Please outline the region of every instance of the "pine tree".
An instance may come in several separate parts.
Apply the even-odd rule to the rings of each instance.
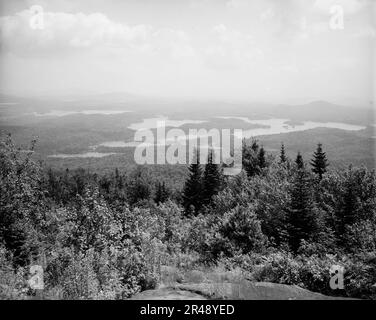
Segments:
[[[169,194],[167,189],[165,185],[165,182],[161,183],[162,182],[158,182],[157,189],[154,201],[158,204],[163,203],[167,201],[169,197]]]
[[[152,187],[151,189],[150,182],[151,178],[149,172],[141,167],[137,167],[134,171],[127,186],[127,196],[129,204],[134,205],[140,201],[145,201],[149,200],[152,192]]]
[[[290,193],[290,203],[287,210],[288,216],[288,225],[289,241],[291,249],[295,252],[298,250],[301,240],[308,240],[314,233],[317,227],[317,220],[315,216],[314,204],[312,196],[312,188],[310,183],[308,173],[303,169],[297,171]]]
[[[118,189],[122,189],[123,187],[123,178],[120,174],[118,168],[115,169],[115,174],[116,188]]]
[[[242,157],[242,164],[244,169],[249,177],[251,177],[259,173],[258,166],[257,154],[258,154],[259,147],[256,140],[253,141],[251,146],[247,144],[245,140],[243,140]]]
[[[249,177],[252,177],[260,174],[263,168],[267,166],[265,155],[265,151],[263,147],[259,147],[257,140],[253,140],[251,145],[250,145],[243,141],[243,162],[242,160],[243,167]]]
[[[220,169],[220,165],[214,163],[214,155],[211,149],[208,155],[208,161],[205,167],[203,178],[203,204],[206,205],[210,203],[214,195],[218,193],[221,187],[222,178]]]
[[[347,181],[345,185],[345,190],[343,208],[342,212],[343,224],[346,225],[350,225],[354,223],[356,219],[356,208],[357,200],[356,191],[356,187],[352,181]]]
[[[340,208],[338,214],[338,234],[341,239],[345,234],[346,226],[351,225],[355,222],[357,217],[358,213],[356,209],[358,200],[357,199],[357,191],[356,193],[357,187],[356,182],[354,178],[352,167],[350,166],[349,170],[343,185],[343,193],[341,197],[342,198],[340,202]]]
[[[262,169],[266,167],[266,164],[265,151],[263,147],[261,147],[258,154],[258,164],[260,169]]]
[[[47,174],[47,186],[48,194],[55,199],[55,201],[59,203],[60,199],[60,185],[55,174],[52,170],[53,169],[49,168]]]
[[[311,161],[312,171],[313,172],[319,176],[319,180],[321,180],[323,175],[327,170],[328,163],[325,152],[323,152],[321,143],[319,143]]]
[[[202,205],[202,169],[200,164],[199,155],[197,151],[195,156],[196,160],[189,166],[189,176],[185,183],[183,194],[183,204],[185,209],[185,213],[187,214],[193,213],[197,214],[200,209]]]
[[[285,163],[287,161],[287,157],[286,157],[284,144],[282,142],[281,146],[280,157],[280,163]]]
[[[304,167],[304,163],[303,158],[300,152],[298,152],[295,162],[297,166],[298,169],[303,169]]]
[[[162,189],[160,181],[159,183],[158,181],[157,188],[154,200],[157,204],[161,203],[162,193]]]

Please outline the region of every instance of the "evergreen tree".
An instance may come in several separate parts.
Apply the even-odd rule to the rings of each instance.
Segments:
[[[167,201],[169,197],[169,194],[167,189],[165,185],[165,182],[161,183],[162,182],[158,182],[157,189],[154,201],[158,204],[163,203]]]
[[[288,226],[289,242],[291,249],[295,252],[298,250],[301,240],[309,240],[313,235],[317,227],[317,220],[315,216],[314,204],[312,196],[312,188],[307,171],[303,169],[297,171],[290,193],[290,202],[287,210],[288,216]]]
[[[123,178],[120,174],[118,168],[116,168],[115,171],[115,180],[116,188],[118,189],[122,189],[123,187]]]
[[[286,157],[284,144],[282,142],[281,146],[280,157],[280,163],[285,163],[287,161],[287,157]]]
[[[207,163],[205,167],[203,178],[203,204],[209,204],[214,196],[218,193],[221,187],[222,178],[220,169],[220,165],[214,163],[214,154],[212,150],[209,151]]]
[[[298,169],[303,169],[304,167],[304,163],[303,158],[300,152],[301,151],[299,151],[296,158],[295,162],[297,166]]]
[[[262,169],[266,167],[266,164],[265,151],[263,147],[261,147],[259,151],[257,159],[258,159],[258,165],[260,169]]]
[[[352,181],[346,181],[345,188],[344,198],[342,212],[342,221],[344,226],[346,225],[350,225],[354,223],[356,219],[356,208],[357,200],[356,191],[356,187]]]
[[[311,161],[312,171],[313,172],[319,176],[319,180],[321,180],[324,173],[326,173],[327,169],[328,163],[325,152],[323,152],[321,143],[319,143]]]
[[[193,213],[197,214],[200,209],[202,205],[202,169],[200,163],[199,157],[199,153],[200,152],[196,151],[195,159],[189,167],[189,176],[185,183],[183,194],[183,204],[185,209],[185,213],[187,214]]]
[[[47,174],[47,185],[48,195],[51,197],[58,203],[60,202],[61,191],[60,190],[60,184],[55,174],[52,170],[53,169],[49,168]]]
[[[339,206],[337,221],[337,227],[338,237],[342,239],[345,236],[346,226],[349,226],[356,222],[359,215],[357,211],[358,202],[357,191],[359,187],[356,182],[356,179],[354,179],[354,174],[351,165],[343,183],[343,189]]]
[[[63,203],[67,203],[71,196],[75,196],[76,195],[73,191],[73,187],[70,180],[71,178],[71,174],[69,169],[67,167],[61,179],[61,183],[62,187],[61,186],[62,192],[61,198],[63,202]]]
[[[242,151],[243,161],[242,160],[243,167],[250,178],[261,173],[262,168],[266,167],[265,151],[262,147],[260,148],[258,144],[257,140],[253,140],[251,145],[247,144],[245,140],[243,142],[243,147]]]
[[[98,183],[99,185],[99,187],[102,193],[106,194],[104,195],[109,195],[110,191],[111,182],[109,178],[105,175],[100,178]]]
[[[151,178],[149,172],[141,167],[137,167],[133,173],[131,178],[127,186],[127,196],[129,204],[134,205],[138,202],[144,200],[149,200],[152,193],[152,189],[150,184]]]

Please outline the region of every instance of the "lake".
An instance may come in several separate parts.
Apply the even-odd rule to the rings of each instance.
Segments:
[[[63,158],[61,159],[70,158],[100,158],[112,155],[119,154],[117,153],[107,153],[89,152],[85,152],[87,153],[75,154],[60,154],[50,155],[47,157],[52,158]]]
[[[39,117],[43,117],[47,116],[54,117],[61,117],[69,115],[77,114],[92,115],[96,114],[101,115],[110,115],[126,113],[132,112],[133,111],[123,110],[91,110],[73,111],[53,110],[52,111],[45,113],[40,113],[34,112],[33,115]]]
[[[329,122],[319,122],[307,121],[294,125],[288,123],[290,119],[283,119],[273,118],[269,119],[253,120],[246,117],[216,117],[222,119],[238,119],[251,124],[259,125],[265,127],[256,128],[247,130],[243,130],[243,138],[248,138],[266,135],[278,134],[302,131],[317,128],[330,128],[351,131],[358,131],[366,128],[367,127],[343,123]],[[180,127],[186,124],[200,124],[209,122],[209,120],[171,120],[167,117],[162,116],[154,118],[146,118],[141,122],[131,124],[128,128],[137,131],[156,129],[164,122],[166,127]],[[120,140],[116,141],[109,141],[98,144],[98,145],[88,147],[93,151],[80,154],[60,154],[49,156],[56,158],[90,158],[88,157],[98,158],[112,155],[117,153],[103,153],[93,152],[100,146],[114,148],[136,147],[141,143],[133,141],[125,141]],[[183,144],[185,144],[185,135],[177,139]],[[167,144],[173,142],[172,141],[159,141],[159,144]],[[226,129],[224,127],[217,129]]]
[[[319,122],[305,121],[296,125],[291,125],[287,123],[290,119],[277,119],[275,118],[263,120],[252,120],[248,118],[244,117],[219,117],[225,119],[238,119],[242,120],[247,123],[258,125],[268,126],[268,128],[258,128],[247,130],[243,130],[243,137],[247,138],[265,135],[279,134],[293,132],[301,131],[318,128],[328,128],[345,130],[350,131],[357,131],[362,130],[366,128],[365,126],[361,126],[343,123],[329,122]]]
[[[143,121],[141,122],[131,124],[128,128],[134,130],[140,130],[155,129],[162,126],[163,122],[166,127],[179,127],[186,124],[199,124],[204,123],[209,121],[201,120],[171,120],[167,118],[169,117],[159,116],[161,117],[143,119]]]
[[[285,133],[308,130],[321,127],[326,128],[331,128],[352,131],[358,131],[366,128],[367,127],[343,123],[327,122],[318,122],[306,121],[301,124],[293,125],[288,124],[289,119],[279,119],[275,118],[262,120],[254,120],[244,117],[216,117],[222,119],[238,119],[248,123],[268,127],[263,127],[246,130],[243,130],[243,137],[247,138],[259,136]],[[185,124],[197,124],[206,123],[210,121],[198,120],[170,120],[166,117],[160,117],[156,118],[143,119],[143,122],[133,123],[128,128],[135,130],[148,130],[158,128],[158,122],[165,122],[166,127],[179,127]],[[111,147],[132,147],[137,146],[137,143],[133,141],[109,141],[100,144],[100,146]],[[224,129],[223,127],[218,129]]]

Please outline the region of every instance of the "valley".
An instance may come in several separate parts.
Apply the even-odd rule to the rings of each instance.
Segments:
[[[73,100],[24,99],[13,97],[0,97],[0,131],[2,135],[10,133],[17,144],[26,149],[32,139],[36,138],[37,142],[34,156],[53,168],[72,168],[87,167],[93,170],[112,170],[116,168],[123,170],[135,166],[133,156],[134,150],[138,143],[134,141],[135,130],[156,130],[159,121],[164,121],[167,130],[173,128],[179,128],[187,134],[190,129],[243,129],[243,138],[250,139],[255,138],[272,154],[278,154],[282,142],[286,145],[287,156],[294,158],[299,150],[305,159],[309,159],[316,144],[322,142],[334,167],[345,167],[351,163],[357,166],[364,165],[369,168],[375,168],[375,131],[373,110],[369,108],[353,108],[335,105],[328,102],[319,101],[297,106],[281,106],[239,103],[184,101],[154,101],[122,95],[110,96],[110,95]]]

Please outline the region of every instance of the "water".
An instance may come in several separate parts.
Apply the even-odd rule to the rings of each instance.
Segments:
[[[90,148],[95,150],[96,148],[100,146],[114,148],[120,148],[131,147],[135,147],[140,143],[133,141],[128,142],[122,141],[107,141],[109,142],[104,142],[98,145],[90,147]]]
[[[18,105],[18,103],[14,102],[0,102],[0,106],[7,106]]]
[[[246,123],[257,125],[267,126],[268,127],[256,128],[247,130],[243,130],[243,138],[247,138],[265,135],[280,134],[285,133],[302,131],[317,128],[331,128],[352,131],[358,131],[366,128],[367,127],[343,123],[329,122],[318,122],[306,121],[301,124],[293,125],[288,124],[289,119],[278,119],[276,118],[260,120],[252,120],[246,117],[217,117],[223,119],[238,119],[242,120]],[[162,117],[143,119],[143,122],[134,123],[129,126],[130,129],[142,131],[158,128],[162,125],[162,121],[164,122],[166,127],[179,127],[185,124],[201,124],[209,121],[199,120],[170,120],[166,117],[160,116]],[[119,153],[101,153],[95,152],[96,148],[101,146],[115,148],[137,147],[140,143],[140,142],[130,141],[112,141],[104,142],[98,145],[90,147],[91,152],[88,152],[80,154],[62,154],[52,155],[48,157],[61,158],[99,158]],[[158,142],[158,145],[167,145],[173,142],[173,139],[167,139]],[[185,134],[178,137],[177,140],[182,144],[186,144],[186,136]],[[150,144],[150,147],[157,145]],[[204,138],[202,135],[200,138]]]
[[[251,124],[263,126],[267,126],[267,128],[256,128],[243,131],[243,136],[247,137],[254,136],[277,134],[299,131],[307,130],[321,127],[326,128],[332,128],[353,131],[365,129],[367,127],[343,123],[329,122],[318,122],[306,121],[302,124],[292,125],[287,123],[290,119],[280,119],[276,118],[257,120],[252,120],[246,117],[216,117],[220,119],[238,119]],[[166,117],[162,117],[143,119],[143,122],[135,123],[131,124],[128,128],[135,130],[143,130],[154,129],[162,126],[162,122],[164,122],[166,127],[179,127],[185,124],[201,124],[209,121],[199,120],[170,120]]]
[[[263,120],[251,120],[245,117],[219,117],[225,119],[238,119],[242,120],[247,123],[258,125],[268,126],[268,128],[256,128],[247,130],[243,130],[243,137],[247,138],[265,135],[280,134],[285,133],[302,131],[317,128],[329,128],[345,130],[350,131],[358,131],[366,128],[367,127],[355,125],[343,123],[329,122],[318,122],[306,121],[302,124],[292,125],[288,124],[289,119],[277,119],[275,118]]]
[[[164,125],[162,124],[163,122],[166,127],[179,127],[185,124],[199,124],[207,122],[208,121],[200,120],[169,120],[168,117],[160,116],[161,117],[143,119],[143,122],[135,123],[131,124],[128,128],[134,130],[140,130],[155,129]]]
[[[265,135],[277,134],[301,131],[322,127],[327,128],[332,128],[353,131],[365,129],[367,127],[342,123],[328,122],[324,123],[318,122],[307,121],[302,124],[292,125],[288,124],[289,119],[277,119],[277,118],[258,120],[251,120],[245,117],[218,117],[218,118],[231,120],[232,119],[237,119],[242,120],[246,123],[257,125],[268,126],[268,127],[250,129],[248,130],[243,130],[243,137],[247,138]],[[166,126],[177,127],[189,123],[198,124],[207,122],[208,121],[196,120],[170,120],[166,117],[154,118],[144,119],[143,122],[130,124],[129,128],[140,131],[154,129],[161,125],[159,122],[164,121]],[[133,141],[109,141],[99,144],[98,146],[123,148],[128,147],[136,147],[140,143]],[[159,144],[167,144],[173,142],[173,139],[168,139],[159,141]],[[185,144],[186,136],[185,134],[177,138],[182,144]],[[93,146],[94,150],[97,146]]]
[[[132,111],[124,110],[92,110],[72,111],[52,110],[52,111],[45,113],[40,113],[34,112],[33,115],[39,117],[50,116],[55,117],[59,117],[76,114],[92,115],[96,114],[101,115],[110,115],[126,113],[130,112]]]
[[[77,154],[60,154],[50,155],[47,157],[52,158],[63,158],[61,159],[70,158],[101,158],[112,155],[119,154],[117,153],[107,153],[89,152],[85,152],[87,153]]]

